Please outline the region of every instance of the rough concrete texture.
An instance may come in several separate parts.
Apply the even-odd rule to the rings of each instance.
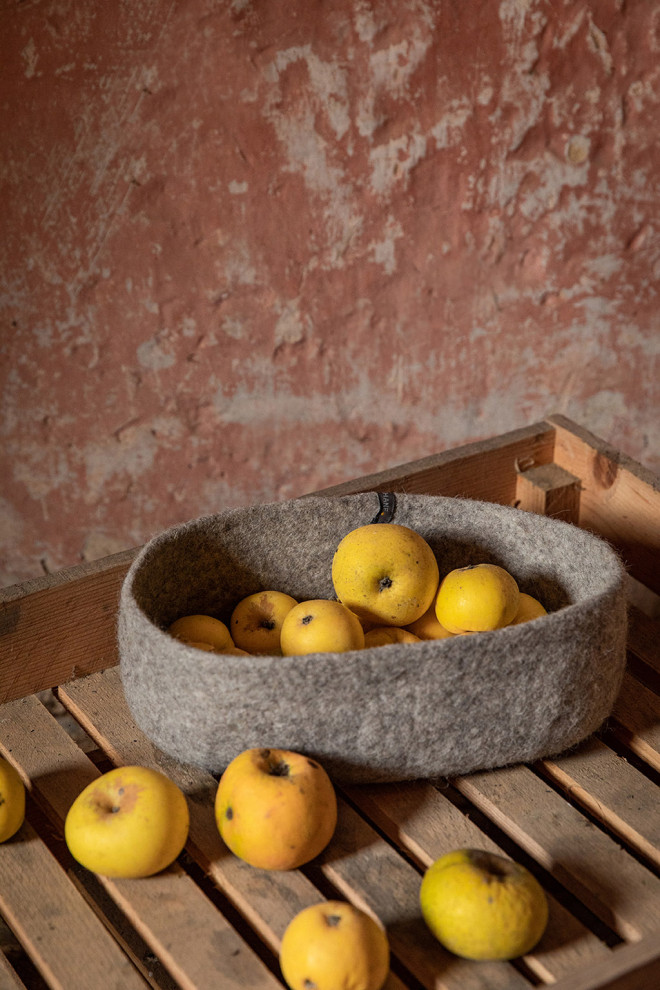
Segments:
[[[645,0],[477,0],[465,4],[442,0],[254,0],[78,4],[71,0],[24,0],[0,5],[2,86],[0,182],[5,225],[0,247],[3,418],[0,475],[0,583],[15,581],[142,542],[167,525],[228,506],[284,498],[536,421],[555,411],[567,414],[654,469],[660,468],[658,398],[660,219],[658,135],[660,92],[660,7]]]

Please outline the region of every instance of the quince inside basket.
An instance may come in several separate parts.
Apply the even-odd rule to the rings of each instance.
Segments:
[[[173,620],[185,614],[206,613],[228,621],[235,603],[250,593],[273,587],[301,600],[334,597],[330,568],[337,544],[348,531],[372,521],[378,510],[378,495],[371,492],[335,498],[317,496],[224,511],[165,531],[146,544],[133,563],[122,586],[118,629],[121,677],[127,702],[137,724],[160,749],[175,759],[220,773],[236,754],[249,747],[278,747],[303,752],[318,759],[339,783],[447,777],[558,754],[592,734],[609,715],[619,690],[625,662],[626,620],[625,573],[619,557],[605,541],[577,527],[512,508],[471,500],[419,495],[397,495],[395,521],[423,534],[437,556],[441,576],[453,568],[489,560],[508,569],[523,590],[544,602],[549,614],[527,623],[490,632],[411,644],[395,644],[338,654],[326,653],[290,657],[217,655],[175,641],[165,630]]]

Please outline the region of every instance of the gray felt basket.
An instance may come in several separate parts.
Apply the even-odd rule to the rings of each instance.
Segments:
[[[121,675],[126,698],[135,721],[159,748],[176,759],[220,773],[233,757],[248,747],[282,747],[316,756],[339,783],[446,777],[557,754],[591,735],[609,715],[619,689],[625,662],[626,618],[625,573],[619,557],[606,542],[574,526],[509,507],[469,500],[419,495],[397,495],[395,521],[421,532],[437,555],[441,576],[454,567],[485,561],[500,563],[516,577],[521,589],[542,600],[551,614],[524,624],[486,633],[407,645],[396,644],[346,653],[288,657],[215,655],[183,645],[163,630],[183,614],[208,613],[228,622],[233,606],[245,595],[272,587],[301,600],[334,597],[330,568],[337,543],[349,531],[372,520],[380,507],[375,492],[335,498],[311,497],[226,511],[167,530],[145,545],[133,563],[122,587],[118,628]]]

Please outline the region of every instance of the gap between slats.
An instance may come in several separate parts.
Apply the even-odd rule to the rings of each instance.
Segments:
[[[658,814],[658,789],[654,783],[624,760],[602,741],[595,737],[588,740],[573,752],[563,757],[541,761],[533,767],[545,779],[552,783],[578,806],[584,809],[599,823],[657,869],[660,869],[660,818]]]

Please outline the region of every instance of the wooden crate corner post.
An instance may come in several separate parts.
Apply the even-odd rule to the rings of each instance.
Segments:
[[[557,464],[549,463],[526,468],[517,464],[516,493],[516,505],[521,509],[552,517],[578,525],[579,521],[581,480]]]

